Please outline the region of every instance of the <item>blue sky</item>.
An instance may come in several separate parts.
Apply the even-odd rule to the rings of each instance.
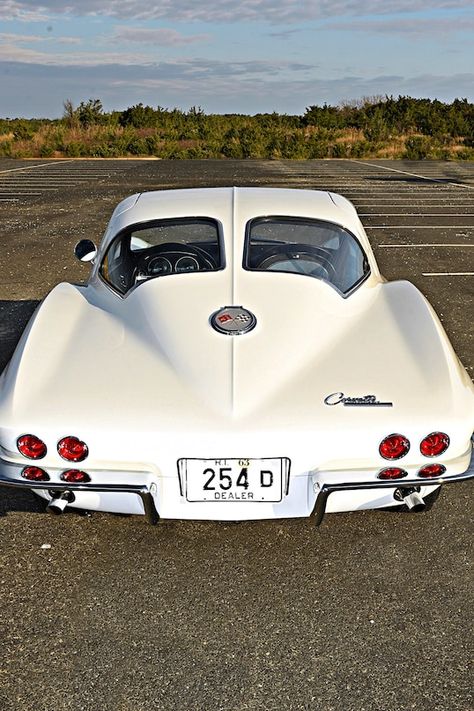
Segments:
[[[90,98],[100,98],[107,110],[123,108],[138,103],[186,109],[196,104],[208,112],[279,112],[301,114],[311,103],[335,103],[384,94],[422,96],[447,100],[462,96],[474,101],[474,6],[471,0],[239,0],[163,0],[159,2],[136,0],[1,0],[0,11],[0,116],[61,116],[63,100],[70,99],[76,104]]]

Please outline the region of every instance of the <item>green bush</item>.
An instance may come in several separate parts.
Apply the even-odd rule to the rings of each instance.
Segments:
[[[0,156],[3,157],[12,157],[12,155],[13,141],[1,141],[0,144]]]
[[[474,160],[474,148],[471,148],[467,147],[462,149],[454,154],[454,158],[461,160]]]
[[[88,152],[87,146],[83,143],[79,141],[72,141],[64,145],[64,152],[67,157],[73,158],[87,156]]]
[[[28,140],[32,139],[35,133],[35,128],[26,121],[19,121],[14,124],[13,130],[14,140]]]
[[[408,138],[405,144],[405,149],[404,158],[411,160],[421,160],[427,158],[430,153],[432,142],[427,136],[413,136]]]
[[[49,144],[43,144],[45,145],[41,145],[40,150],[39,148],[40,157],[44,158],[48,158],[52,156],[54,154],[55,150],[53,146]]]
[[[332,147],[331,154],[332,152],[332,157],[337,158],[343,158],[347,157],[350,152],[350,144],[342,142],[338,142],[340,143],[335,143]]]
[[[315,136],[311,137],[307,144],[308,158],[313,159],[323,159],[328,157],[330,150],[328,141],[324,138],[325,139]]]
[[[371,147],[371,143],[366,140],[360,140],[356,141],[350,145],[350,156],[356,158],[362,158],[370,155]]]
[[[132,155],[138,155],[136,156],[145,155],[149,155],[149,141],[145,138],[138,137],[134,137],[129,140],[126,146],[126,151]]]

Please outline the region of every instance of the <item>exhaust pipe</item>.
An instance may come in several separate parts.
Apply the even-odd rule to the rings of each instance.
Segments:
[[[73,501],[74,501],[75,497],[73,493],[69,491],[65,491],[61,492],[54,492],[50,501],[47,506],[47,511],[54,515],[58,515],[62,514],[67,505]]]
[[[395,499],[404,503],[410,511],[414,512],[418,512],[423,511],[426,507],[426,505],[418,490],[414,488],[400,488],[395,491],[394,496]]]

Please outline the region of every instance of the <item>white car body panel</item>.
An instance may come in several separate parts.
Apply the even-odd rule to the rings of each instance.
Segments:
[[[20,469],[28,463],[16,448],[17,437],[31,431],[46,443],[49,451],[40,464],[55,482],[66,466],[55,449],[62,436],[75,435],[89,444],[89,458],[81,466],[96,484],[147,485],[161,518],[232,520],[309,516],[322,486],[342,482],[377,482],[377,472],[392,464],[382,459],[377,449],[384,436],[401,431],[413,445],[400,465],[415,479],[420,466],[432,463],[420,454],[419,442],[432,431],[448,432],[451,446],[436,461],[446,466],[446,478],[470,471],[474,417],[474,388],[429,303],[412,284],[403,281],[388,283],[381,277],[367,237],[353,206],[339,195],[302,190],[220,188],[167,191],[130,196],[116,208],[100,247],[88,285],[59,284],[46,298],[30,322],[0,382],[0,464],[4,477],[20,482]],[[370,265],[370,276],[347,298],[322,280],[296,274],[248,271],[242,268],[246,224],[253,218],[270,215],[316,218],[342,225],[358,238]],[[155,218],[211,217],[221,222],[226,266],[221,271],[175,274],[142,282],[122,298],[99,277],[98,268],[111,240],[123,228]],[[186,502],[176,465],[179,458],[238,459],[288,457],[291,461],[288,493],[280,503],[221,501],[197,503]],[[396,505],[393,487],[334,492],[327,501],[327,512]],[[95,510],[143,513],[143,501],[134,493],[83,490],[70,505]],[[233,338],[216,332],[209,323],[211,314],[228,305],[242,305],[256,315],[257,323],[253,331]],[[375,395],[379,401],[393,403],[393,407],[348,407],[324,403],[333,392],[352,397]],[[420,480],[422,496],[440,484]]]

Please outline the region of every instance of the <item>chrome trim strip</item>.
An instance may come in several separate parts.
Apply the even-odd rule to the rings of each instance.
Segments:
[[[11,479],[0,474],[0,486],[32,490],[36,489],[62,492],[66,491],[77,492],[77,491],[103,493],[121,493],[136,494],[141,498],[143,505],[146,519],[149,524],[154,525],[159,521],[159,515],[155,505],[154,498],[148,485],[143,485],[87,484],[78,484],[62,483],[47,481],[38,482],[23,480],[22,481]]]

